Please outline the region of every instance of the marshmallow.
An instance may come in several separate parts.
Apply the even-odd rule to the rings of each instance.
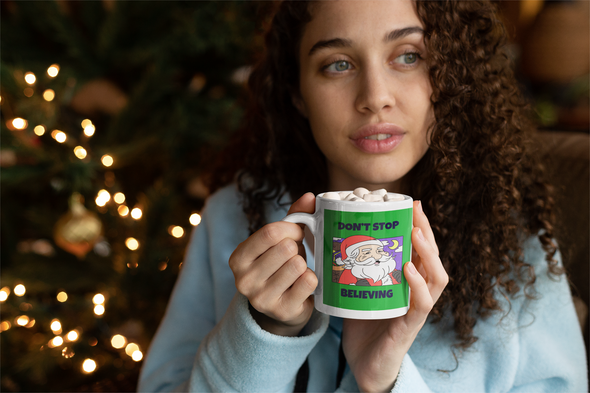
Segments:
[[[358,188],[356,188],[353,193],[358,197],[361,198],[363,198],[365,194],[368,194],[369,192],[366,188],[360,187]]]
[[[383,197],[379,195],[371,194],[367,194],[362,198],[367,202],[383,202]]]
[[[346,200],[346,198],[352,193],[348,191],[341,191],[343,192],[339,192],[340,198],[342,200]]]
[[[339,194],[335,192],[326,192],[325,194],[324,192],[323,198],[327,199],[340,200],[341,198]]]
[[[403,195],[394,193],[390,193],[392,194],[387,194],[384,199],[386,201],[401,201],[405,199]]]
[[[351,200],[350,198],[350,201],[355,202],[367,202],[362,198],[360,198],[355,196],[355,198],[354,196]]]
[[[387,190],[383,189],[377,189],[379,190],[372,191],[371,194],[376,195],[383,197],[387,194]]]

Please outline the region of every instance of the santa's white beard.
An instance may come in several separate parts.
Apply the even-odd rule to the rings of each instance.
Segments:
[[[370,258],[364,261],[362,266],[357,264],[353,266],[351,271],[354,276],[360,279],[364,279],[371,278],[375,282],[381,281],[384,278],[390,273],[395,270],[396,264],[395,260],[392,258],[387,256],[383,256],[378,262],[380,263],[376,265],[374,264],[377,262],[374,258]]]

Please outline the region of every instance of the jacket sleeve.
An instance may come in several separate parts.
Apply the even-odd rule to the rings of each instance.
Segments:
[[[280,337],[262,330],[251,317],[246,298],[239,294],[235,294],[223,316],[217,316],[219,299],[215,296],[217,284],[211,262],[209,237],[219,229],[213,230],[210,224],[213,216],[219,223],[219,215],[205,208],[202,215],[202,222],[193,233],[182,268],[172,293],[165,315],[151,344],[140,374],[138,390],[147,392],[170,391],[283,391],[292,390],[296,374],[299,368],[328,327],[328,317],[315,312],[305,329],[306,335],[299,337]],[[236,291],[234,286],[221,292]]]

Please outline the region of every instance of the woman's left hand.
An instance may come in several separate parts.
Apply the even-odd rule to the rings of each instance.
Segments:
[[[421,202],[414,201],[412,243],[414,251],[413,262],[406,263],[404,267],[404,275],[411,289],[410,307],[406,315],[397,318],[382,320],[363,320],[345,319],[343,327],[343,349],[348,363],[362,392],[377,392],[390,391],[395,383],[403,358],[411,346],[429,314],[448,282],[448,276],[441,262],[433,233],[427,218],[422,210]]]

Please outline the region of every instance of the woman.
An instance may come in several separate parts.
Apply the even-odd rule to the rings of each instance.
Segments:
[[[505,32],[488,2],[415,2],[393,1],[283,2],[278,9],[266,36],[267,51],[249,79],[252,98],[245,128],[224,157],[236,158],[217,168],[210,186],[217,191],[207,202],[202,223],[195,232],[165,318],[151,347],[140,380],[140,390],[309,391],[439,391],[571,391],[587,389],[584,349],[567,283],[561,272],[553,237],[551,192],[528,144],[532,131],[502,47]],[[413,263],[407,263],[403,271],[413,293],[409,311],[404,317],[380,321],[343,320],[314,312],[311,296],[318,281],[303,257],[312,255],[300,226],[278,221],[290,212],[314,210],[314,193],[362,187],[406,193],[414,197]]]

